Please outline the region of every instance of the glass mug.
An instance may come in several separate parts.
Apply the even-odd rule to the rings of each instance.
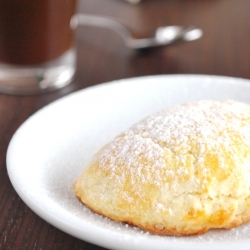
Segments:
[[[47,92],[64,87],[72,81],[75,72],[76,54],[74,43],[74,33],[70,26],[70,21],[76,10],[76,0],[0,0],[0,92],[11,94],[33,94]]]

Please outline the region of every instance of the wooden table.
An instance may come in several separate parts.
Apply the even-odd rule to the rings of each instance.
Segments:
[[[38,250],[45,249],[64,250],[69,249],[98,250],[103,248],[82,241],[64,233],[47,223],[28,208],[15,192],[9,180],[6,168],[6,153],[9,142],[17,129],[25,120],[39,109],[57,99],[75,91],[94,85],[113,80],[139,76],[163,74],[202,74],[223,75],[250,79],[250,1],[246,0],[142,0],[141,4],[133,5],[121,0],[82,0],[79,4],[79,12],[106,15],[121,18],[128,24],[138,30],[147,31],[161,25],[193,25],[203,29],[204,35],[202,39],[189,43],[170,47],[166,47],[142,53],[130,50],[124,46],[121,39],[115,34],[110,31],[93,28],[82,27],[77,32],[78,56],[78,70],[74,82],[60,91],[41,95],[27,96],[20,96],[0,95],[0,136],[1,140],[0,155],[0,195],[1,199],[0,206],[0,249],[27,249]]]

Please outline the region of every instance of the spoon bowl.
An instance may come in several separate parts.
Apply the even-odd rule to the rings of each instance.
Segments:
[[[119,20],[112,18],[108,17],[91,15],[83,14],[77,14],[72,17],[71,21],[71,25],[72,29],[76,29],[77,27],[82,25],[89,26],[105,28],[112,30],[122,37],[125,45],[131,49],[145,49],[155,47],[170,45],[174,44],[178,42],[188,42],[196,40],[202,37],[203,33],[202,30],[194,27],[172,26],[158,27],[152,35],[138,34],[133,31],[125,25]]]

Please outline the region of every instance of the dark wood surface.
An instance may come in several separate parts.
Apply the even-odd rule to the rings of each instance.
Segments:
[[[97,250],[105,249],[75,238],[62,232],[49,224],[32,212],[18,196],[12,186],[8,177],[6,166],[6,153],[9,142],[17,129],[25,120],[39,109],[57,99],[75,91],[94,85],[113,80],[138,76],[162,74],[202,74],[223,75],[250,79],[250,1],[246,0],[142,0],[141,4],[133,6],[122,0],[82,0],[79,4],[79,12],[91,14],[107,15],[120,18],[134,29],[149,31],[160,25],[192,25],[202,28],[204,32],[203,38],[197,41],[140,53],[127,49],[118,36],[110,31],[93,28],[81,27],[77,33],[78,55],[78,68],[75,80],[72,84],[56,92],[41,95],[29,96],[13,96],[0,94],[0,136],[1,140],[0,155],[0,249],[25,249],[40,250],[47,249],[62,250],[70,249]]]

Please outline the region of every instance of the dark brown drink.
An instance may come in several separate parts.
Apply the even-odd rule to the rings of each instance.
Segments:
[[[73,43],[73,33],[70,27],[70,19],[75,12],[76,4],[76,0],[0,0],[0,62],[10,64],[17,64],[22,65],[43,63],[56,58],[63,54],[71,48]]]

